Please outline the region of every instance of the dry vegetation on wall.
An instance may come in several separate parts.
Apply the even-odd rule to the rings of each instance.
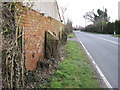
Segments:
[[[24,61],[25,63],[24,54],[24,40],[23,33],[24,35],[23,29],[25,28],[18,26],[20,19],[19,21],[19,17],[17,20],[15,19],[18,13],[23,13],[24,9],[23,11],[22,3],[10,2],[3,2],[1,3],[2,7],[2,18],[1,16],[2,24],[2,31],[0,32],[2,35],[2,44],[3,42],[2,47],[2,80],[3,88],[14,88],[12,87],[16,88],[25,87],[25,81],[24,83],[25,75],[25,70]]]

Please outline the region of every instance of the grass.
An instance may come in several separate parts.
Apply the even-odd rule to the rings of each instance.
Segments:
[[[116,35],[111,35],[114,37],[120,37],[120,34],[114,34]]]
[[[99,84],[96,78],[97,77],[93,75],[93,71],[89,64],[89,61],[85,54],[82,50],[82,49],[76,42],[72,41],[68,41],[66,46],[65,48],[67,55],[66,59],[63,60],[59,65],[56,71],[55,72],[49,79],[50,82],[46,85],[42,87],[44,88],[99,88]]]
[[[69,34],[67,37],[70,38],[74,38],[75,37],[74,33]]]

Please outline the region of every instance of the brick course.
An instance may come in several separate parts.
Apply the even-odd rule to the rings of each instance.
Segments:
[[[60,22],[50,17],[46,17],[41,14],[38,12],[34,10],[30,10],[28,11],[24,14],[21,15],[21,19],[19,24],[20,26],[24,26],[24,31],[25,47],[25,56],[26,58],[25,63],[27,70],[35,70],[37,67],[37,63],[39,60],[43,60],[44,58],[44,45],[45,39],[44,41],[45,37],[45,31],[49,31],[48,30],[55,34],[58,38],[59,36],[59,32],[63,31],[62,30],[63,24]]]

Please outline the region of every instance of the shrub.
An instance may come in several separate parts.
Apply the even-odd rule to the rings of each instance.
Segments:
[[[114,23],[109,22],[109,23],[106,24],[103,29],[103,33],[108,34],[113,34],[115,29],[115,27]]]
[[[88,25],[85,29],[85,31],[90,32],[97,32],[96,26],[91,24],[92,25]]]
[[[87,25],[89,26],[85,27],[86,28],[82,30],[84,31],[91,32],[101,33],[108,34],[114,34],[114,30],[116,33],[116,34],[120,34],[120,21],[116,20],[115,22],[102,23],[100,22],[95,24]]]
[[[118,22],[116,19],[115,24],[115,28],[116,34],[120,34],[120,19]]]

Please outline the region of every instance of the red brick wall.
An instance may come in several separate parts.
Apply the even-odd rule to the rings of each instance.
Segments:
[[[63,26],[64,25],[60,22],[56,20],[49,17],[42,16],[39,12],[32,10],[30,10],[25,13],[27,14],[23,14],[22,13],[21,18],[19,25],[21,26],[24,26],[24,30],[25,44],[25,55],[26,59],[25,63],[27,70],[35,70],[37,68],[37,64],[38,60],[43,60],[44,58],[44,45],[45,31],[50,30],[48,31],[54,32],[58,37],[59,35],[59,30],[60,32]]]

